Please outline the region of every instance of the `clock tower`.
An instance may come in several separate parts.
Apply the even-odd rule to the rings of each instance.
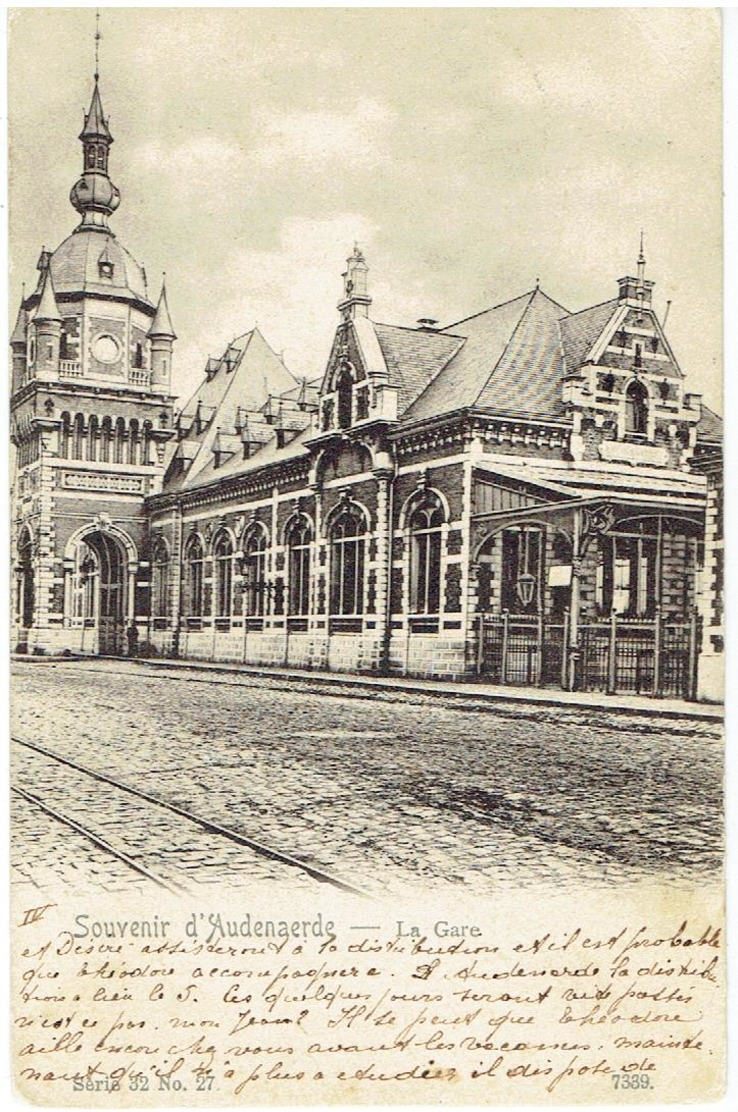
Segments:
[[[122,200],[108,173],[112,136],[104,112],[97,73],[90,103],[79,138],[83,148],[82,173],[70,192],[70,202],[81,217],[78,226],[54,251],[40,250],[36,289],[22,300],[12,337],[11,436],[15,449],[12,550],[14,569],[13,613],[14,649],[31,652],[121,653],[147,601],[148,571],[144,499],[161,489],[167,443],[172,436],[171,362],[175,337],[163,285],[156,303],[150,299],[145,270],[118,240],[107,222]]]

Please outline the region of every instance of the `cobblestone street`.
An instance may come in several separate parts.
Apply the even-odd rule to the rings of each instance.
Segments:
[[[369,891],[401,893],[413,887],[466,886],[485,897],[502,888],[565,888],[585,882],[598,886],[649,879],[690,886],[714,873],[721,861],[721,737],[718,723],[570,707],[532,706],[504,710],[455,705],[451,698],[386,692],[328,694],[309,678],[287,684],[277,676],[217,675],[114,661],[14,663],[13,734],[295,856]],[[13,861],[15,882],[43,889],[50,876],[76,887],[141,890],[147,883],[30,803],[14,799]],[[226,857],[213,840],[211,852],[199,833],[193,845],[198,881],[224,879],[243,885],[256,877],[292,884],[289,869],[231,849]],[[100,789],[83,801],[70,781],[66,794],[75,797],[76,816],[94,812],[96,821],[114,827],[121,819]],[[165,823],[148,831],[146,859],[164,862],[172,853],[172,829]],[[14,782],[27,786],[29,773],[18,760],[13,769]],[[32,790],[43,797],[45,783],[37,781]],[[295,884],[313,883],[295,871]]]

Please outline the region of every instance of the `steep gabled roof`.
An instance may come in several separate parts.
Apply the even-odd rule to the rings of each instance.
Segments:
[[[218,432],[225,436],[233,434],[239,411],[257,412],[262,409],[272,395],[278,395],[296,388],[299,384],[257,330],[257,328],[230,342],[221,359],[216,362],[209,360],[207,374],[182,411],[186,440],[197,444],[198,448],[180,485],[188,488],[196,483],[201,472],[210,471],[213,463],[213,446]],[[203,421],[199,432],[194,423],[198,413]]]
[[[461,337],[452,335],[375,323],[374,328],[388,371],[390,384],[399,387],[398,411],[401,415],[415,400],[435,377],[464,341]]]
[[[512,413],[551,414],[551,406],[557,414],[562,409],[559,399],[563,364],[557,323],[568,311],[537,288],[532,291],[446,328],[442,334],[464,338],[457,351],[410,408],[405,417],[418,419],[477,405]]]
[[[568,315],[561,320],[560,327],[563,350],[567,371],[570,372],[578,368],[585,360],[590,350],[600,336],[620,304],[617,298],[605,302]]]

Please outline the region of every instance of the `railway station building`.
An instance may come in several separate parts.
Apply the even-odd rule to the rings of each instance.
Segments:
[[[335,336],[321,380],[309,381],[288,367],[255,327],[225,345],[221,358],[207,360],[198,390],[180,407],[171,393],[176,337],[164,288],[152,295],[142,268],[118,241],[107,222],[121,200],[107,170],[111,138],[97,82],[82,132],[83,171],[70,196],[81,222],[55,251],[41,251],[37,287],[22,302],[12,337],[12,435],[16,456],[13,511],[13,642],[19,652],[162,655],[273,666],[365,672],[693,698],[720,698],[722,666],[721,421],[691,389],[653,307],[642,247],[632,273],[603,283],[602,302],[572,311],[537,287],[454,324],[421,321],[414,329],[374,321],[368,261],[356,246],[341,276]]]

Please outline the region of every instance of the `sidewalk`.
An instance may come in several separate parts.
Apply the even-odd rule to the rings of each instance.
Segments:
[[[349,673],[323,672],[273,666],[257,666],[249,664],[162,658],[15,656],[36,663],[58,663],[74,660],[117,662],[137,666],[239,676],[270,676],[290,682],[318,685],[348,694],[353,690],[365,696],[373,690],[428,696],[435,695],[468,701],[490,708],[539,705],[543,707],[562,707],[609,711],[636,715],[681,718],[718,722],[724,718],[723,705],[690,702],[670,698],[656,699],[638,695],[607,695],[596,692],[571,692],[552,688],[497,686],[481,681],[453,682],[394,676],[379,676]]]

